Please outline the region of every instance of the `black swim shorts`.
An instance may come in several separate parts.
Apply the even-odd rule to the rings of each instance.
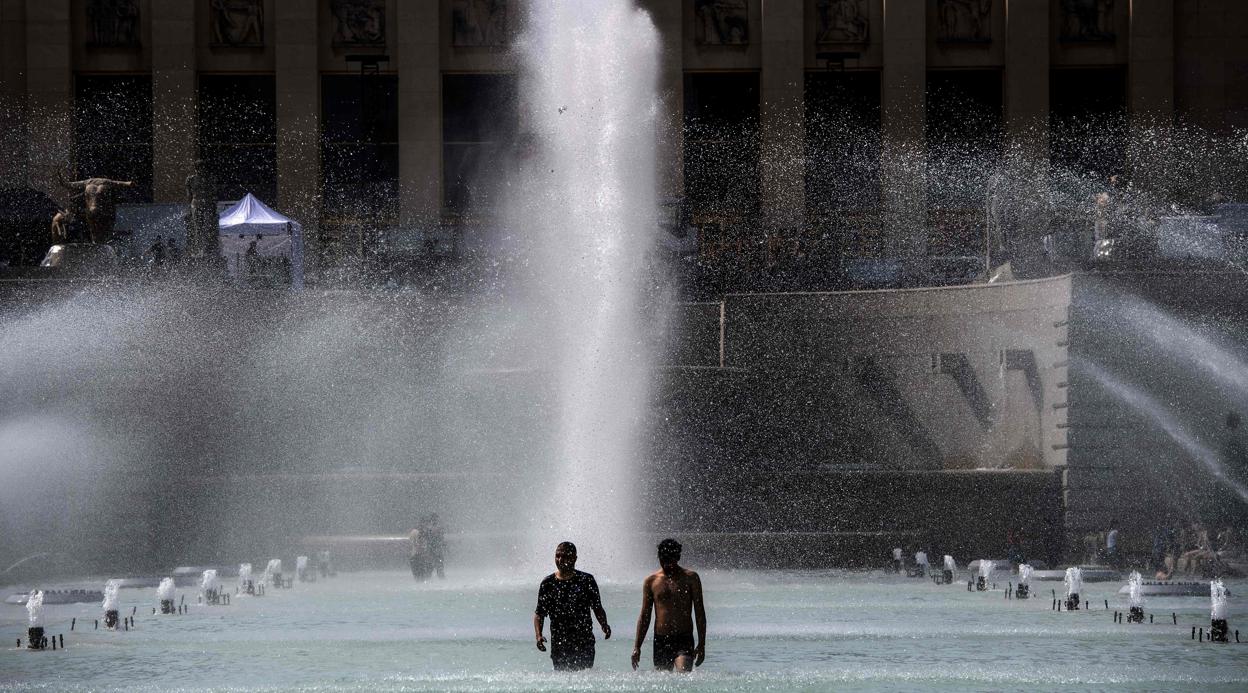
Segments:
[[[684,656],[693,656],[695,649],[694,637],[692,633],[681,633],[677,634],[661,635],[655,634],[653,641],[653,659],[655,668],[662,670],[673,670],[677,657]]]
[[[595,646],[592,640],[585,643],[565,644],[551,647],[551,657],[555,671],[574,671],[592,668],[595,660]]]

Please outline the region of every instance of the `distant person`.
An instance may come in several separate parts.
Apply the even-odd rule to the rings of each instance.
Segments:
[[[164,262],[166,248],[163,239],[162,235],[157,235],[154,242],[150,247],[148,252],[151,257],[154,266],[161,266]]]
[[[444,566],[445,556],[445,544],[444,531],[441,525],[437,514],[433,513],[429,517],[424,532],[427,536],[427,545],[430,568],[435,571],[439,579],[445,579],[445,570]]]
[[[1119,561],[1118,548],[1119,532],[1116,518],[1109,523],[1109,528],[1106,534],[1105,542],[1104,557],[1106,563],[1112,567],[1116,567]]]
[[[545,653],[547,640],[543,635],[544,619],[550,618],[550,653],[556,671],[572,671],[592,668],[595,658],[595,640],[590,612],[597,618],[606,639],[610,639],[612,632],[602,605],[598,585],[592,575],[575,569],[577,550],[573,543],[564,541],[558,545],[555,552],[556,571],[544,578],[540,584],[537,604],[533,620],[537,649]]]
[[[688,672],[702,664],[705,658],[706,622],[701,582],[698,574],[679,565],[683,547],[675,540],[668,537],[658,544],[658,558],[661,568],[643,581],[643,602],[637,623],[635,641],[630,663],[635,670],[639,665],[641,649],[650,626],[652,609],[654,617],[653,664],[657,670]],[[695,618],[699,642],[695,643],[694,632]]]
[[[422,582],[428,579],[429,574],[428,565],[428,547],[427,538],[422,527],[412,529],[409,533],[409,541],[410,547],[409,564],[413,577]]]

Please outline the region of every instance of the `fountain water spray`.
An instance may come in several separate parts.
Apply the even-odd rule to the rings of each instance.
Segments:
[[[262,579],[265,584],[270,584],[276,588],[281,588],[285,586],[282,574],[282,561],[277,558],[268,560]]]
[[[552,414],[555,427],[552,497],[542,506],[559,509],[536,520],[542,557],[558,540],[585,541],[602,548],[600,562],[629,569],[640,554],[636,518],[641,517],[637,493],[640,429],[646,415],[652,354],[641,329],[646,257],[658,234],[656,163],[659,36],[650,18],[629,0],[536,0],[529,4],[529,28],[521,42],[523,106],[521,120],[533,135],[534,151],[522,164],[522,184],[509,205],[514,226],[530,246],[530,287],[543,307],[544,337],[559,401]]]
[[[317,553],[317,567],[322,578],[326,578],[334,576],[335,572],[332,565],[330,552],[327,550],[322,550]]]
[[[104,626],[109,629],[115,629],[120,625],[119,612],[119,596],[121,585],[121,580],[117,579],[111,579],[106,582],[103,592],[102,608],[104,612]]]
[[[1081,567],[1070,567],[1066,570],[1064,579],[1067,589],[1067,596],[1065,602],[1065,606],[1068,611],[1080,609],[1080,594],[1082,587],[1083,579]]]
[[[894,572],[899,573],[901,572],[903,563],[903,550],[900,548],[894,548],[892,551]]]
[[[952,556],[948,555],[943,555],[943,564],[942,579],[945,584],[952,584],[954,578],[954,574],[956,570],[956,564]]]
[[[1023,563],[1018,566],[1019,583],[1016,589],[1015,598],[1020,599],[1028,599],[1029,597],[1031,574],[1032,576],[1033,568],[1030,564]]]
[[[242,563],[239,567],[239,586],[242,593],[255,596],[256,592],[252,566],[250,563]]]
[[[976,587],[977,591],[986,591],[988,588],[988,582],[995,567],[994,561],[986,559],[980,559],[979,564],[979,574],[976,579]]]
[[[914,554],[915,568],[912,574],[913,577],[925,577],[930,569],[927,553],[923,551],[918,551]]]
[[[1210,642],[1228,642],[1227,601],[1227,591],[1222,580],[1218,578],[1210,582],[1211,596],[1211,615]]]
[[[309,570],[309,560],[308,556],[296,556],[296,577],[301,582],[315,581],[315,573]]]
[[[28,612],[28,628],[27,632],[29,649],[44,649],[46,645],[46,639],[43,626],[44,594],[43,590],[33,590],[29,593],[26,603],[26,608]]]
[[[174,581],[172,577],[164,577],[159,583],[156,593],[161,614],[173,614],[175,610],[174,602],[176,589]]]
[[[1132,571],[1128,579],[1128,605],[1129,609],[1127,621],[1134,623],[1142,623],[1144,619],[1144,613],[1143,609],[1144,601],[1142,593],[1143,581],[1141,574],[1137,571]]]
[[[211,605],[218,605],[221,601],[220,583],[219,582],[218,573],[216,569],[205,569],[202,574],[200,586],[203,603]]]

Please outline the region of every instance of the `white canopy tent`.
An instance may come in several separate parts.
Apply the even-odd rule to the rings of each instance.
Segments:
[[[299,223],[273,210],[248,192],[239,202],[223,212],[219,218],[219,238],[221,253],[225,257],[230,274],[238,278],[244,270],[247,255],[254,242],[256,256],[272,258],[288,258],[290,262],[292,288],[300,291],[303,287],[303,258],[304,246],[302,228]]]

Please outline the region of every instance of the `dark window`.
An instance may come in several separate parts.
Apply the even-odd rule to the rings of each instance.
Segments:
[[[514,142],[518,127],[515,76],[506,74],[458,74],[443,76],[443,156],[444,204],[450,210],[463,213],[472,210],[488,210],[495,206],[489,192],[494,189],[492,175]]]
[[[117,190],[118,200],[125,202],[151,202],[153,194],[152,134],[153,130],[151,80],[149,76],[97,76],[80,75],[75,79],[74,136],[77,164],[76,178],[99,177],[134,181],[136,186]]]
[[[217,181],[217,198],[221,200],[238,200],[248,191],[272,205],[277,194],[275,86],[274,76],[269,75],[200,75],[199,80],[199,153]]]
[[[964,255],[982,252],[984,228],[984,208],[989,180],[999,164],[1003,151],[1003,88],[1001,71],[995,70],[929,71],[927,75],[926,138],[927,151],[926,168],[929,236],[928,255]]]
[[[324,223],[331,226],[341,223],[383,223],[396,221],[398,210],[398,158],[397,77],[392,75],[327,75],[322,77],[322,159]]]
[[[862,252],[861,244],[845,235],[878,228],[878,210],[880,202],[880,76],[878,72],[819,71],[807,73],[805,82],[806,164],[806,201],[808,217],[812,224],[840,241],[844,250],[856,254]]]
[[[684,152],[685,191],[694,216],[709,215],[737,216],[756,213],[759,203],[759,77],[757,72],[744,73],[690,73],[685,75]]]
[[[1127,128],[1126,73],[1122,67],[1078,68],[1052,70],[1050,78],[1050,155],[1053,165],[1067,168],[1079,173],[1093,172],[1102,177],[1122,173],[1125,167],[1126,132]]]

